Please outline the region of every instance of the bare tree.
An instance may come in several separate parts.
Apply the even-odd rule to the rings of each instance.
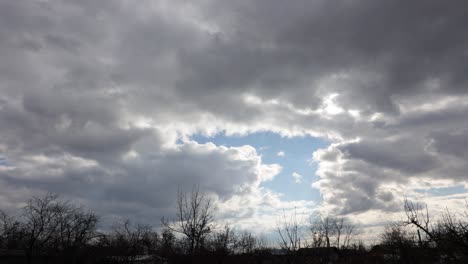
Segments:
[[[416,239],[415,234],[411,232],[403,226],[399,224],[392,224],[386,225],[384,230],[381,234],[382,244],[388,246],[395,247],[399,247],[406,246],[406,247],[414,245]]]
[[[322,246],[330,247],[331,241],[336,232],[336,218],[328,216],[316,215],[318,216],[313,217],[311,221],[311,225],[310,229],[313,236],[313,246],[316,247],[324,247]]]
[[[350,244],[353,236],[355,235],[356,231],[355,225],[352,224],[348,218],[342,217],[328,216],[324,216],[319,214],[311,218],[311,223],[310,230],[312,234],[312,241],[310,246],[315,247],[326,247],[335,246],[338,248],[347,248]]]
[[[467,211],[459,213],[459,218],[454,214],[457,212],[450,212],[447,208],[439,219],[432,224],[427,206],[417,203],[405,199],[404,207],[407,218],[404,222],[404,224],[412,226],[416,228],[418,236],[418,245],[430,248],[436,248],[454,262],[460,262],[460,256],[464,256],[465,260],[468,261],[468,232],[468,216]],[[420,235],[422,230],[423,237]]]
[[[214,206],[212,200],[203,193],[200,192],[198,187],[194,187],[189,195],[186,193],[178,190],[177,201],[177,210],[176,219],[170,222],[163,218],[162,221],[163,225],[175,232],[185,235],[189,243],[189,253],[193,254],[199,250],[203,245],[203,243],[212,230],[214,219]]]
[[[176,252],[176,238],[171,229],[167,228],[166,228],[162,231],[161,238],[161,242],[159,248],[159,252],[161,256],[166,257],[170,256]]]
[[[446,209],[442,216],[437,223],[430,232],[431,232],[433,238],[440,248],[443,248],[444,251],[452,251],[452,255],[456,251],[463,252],[468,259],[468,239],[468,219],[457,218],[455,214]]]
[[[390,253],[388,257],[394,263],[414,263],[414,257],[415,253],[413,249],[416,243],[416,237],[415,233],[408,229],[405,225],[397,224],[391,224],[386,226],[384,230],[381,234],[381,245]]]
[[[153,232],[151,227],[147,225],[138,224],[134,224],[128,219],[120,223],[114,225],[110,234],[109,233],[110,241],[110,247],[117,251],[117,255],[121,256],[123,262],[131,264],[135,261],[137,255],[141,255],[147,253],[150,249],[155,243],[155,241],[151,241],[151,239],[157,239],[157,235]]]
[[[19,244],[23,238],[25,232],[22,232],[20,223],[13,217],[8,215],[2,210],[0,210],[0,248],[15,248],[19,247]]]
[[[235,234],[234,229],[227,224],[219,231],[214,233],[213,236],[212,242],[213,250],[219,254],[224,255],[228,255],[233,253],[235,248],[237,245],[237,238]]]
[[[94,237],[97,222],[97,218],[93,212],[85,212],[82,208],[59,199],[57,195],[49,193],[43,197],[35,197],[29,200],[27,204],[24,208],[21,216],[22,220],[20,224],[23,235],[23,244],[26,254],[28,263],[30,263],[34,255],[49,251],[61,254],[65,261],[69,263],[75,263],[77,252],[89,242]]]
[[[354,225],[350,222],[350,220],[344,217],[334,217],[332,223],[334,227],[335,231],[333,232],[335,235],[335,241],[334,245],[338,248],[345,248],[349,247],[352,237],[355,233],[356,229]]]
[[[433,242],[436,239],[434,235],[431,231],[430,221],[430,217],[427,205],[424,205],[420,203],[415,203],[405,198],[404,203],[404,208],[407,218],[405,223],[409,225],[413,225],[418,228],[418,239],[421,244],[421,239],[420,235],[419,230],[422,230]]]
[[[262,252],[268,251],[271,247],[272,244],[271,241],[264,236],[260,236],[256,238],[256,242],[255,251],[259,251]]]
[[[301,232],[299,222],[298,224],[296,209],[294,211],[288,218],[283,210],[283,216],[277,221],[277,226],[276,230],[280,238],[279,242],[279,246],[283,249],[288,251],[289,253],[293,253],[297,251],[297,250],[301,248]]]
[[[357,234],[356,230],[356,226],[354,224],[348,223],[350,224],[345,225],[344,230],[344,239],[342,244],[341,247],[348,248],[350,247],[350,245],[353,241],[353,237]]]
[[[6,244],[6,241],[8,237],[8,233],[10,228],[11,218],[2,210],[0,210],[0,246],[1,248],[5,247],[4,244]]]
[[[58,216],[60,212],[60,201],[57,200],[58,196],[53,194],[48,194],[42,198],[38,197],[35,197],[29,200],[23,211],[22,218],[23,216],[23,229],[26,235],[25,238],[25,249],[28,263],[31,263],[32,257],[43,250],[45,246],[53,237],[58,227]]]
[[[245,232],[241,233],[238,239],[238,247],[241,254],[249,254],[253,253],[258,244],[257,241],[256,237],[251,234],[250,232],[244,231]]]
[[[57,225],[55,232],[51,240],[52,248],[55,252],[61,252],[64,261],[68,263],[75,263],[77,260],[77,255],[80,250],[88,244],[96,235],[97,216],[92,212],[86,211],[81,207],[76,206],[66,202],[62,202],[56,207],[57,213],[55,221]]]

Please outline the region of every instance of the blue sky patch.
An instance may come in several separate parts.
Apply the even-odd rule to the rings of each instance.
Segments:
[[[6,158],[5,157],[0,155],[0,166],[7,166],[9,165]]]
[[[280,164],[283,168],[282,172],[271,181],[265,182],[261,185],[277,192],[284,194],[283,199],[287,201],[300,200],[307,200],[320,201],[320,194],[318,190],[311,188],[311,183],[319,180],[315,174],[317,168],[317,164],[311,161],[312,153],[319,148],[326,148],[329,144],[324,140],[308,136],[290,138],[281,136],[275,133],[267,132],[258,132],[243,136],[227,136],[223,134],[218,134],[212,137],[208,137],[201,135],[195,135],[190,138],[199,143],[206,143],[211,142],[217,145],[222,145],[228,147],[233,147],[249,145],[255,148],[262,157],[262,161],[267,164],[275,163]]]
[[[419,189],[415,190],[420,193],[426,193],[432,196],[444,196],[449,195],[466,193],[468,190],[466,189],[465,189],[464,185],[457,185],[453,186],[440,188],[422,189]]]

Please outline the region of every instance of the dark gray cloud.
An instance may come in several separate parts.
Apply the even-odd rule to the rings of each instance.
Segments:
[[[240,193],[248,195],[258,192],[258,182],[271,176],[278,167],[263,165],[257,153],[249,148],[231,149],[178,141],[194,133],[273,131],[285,135],[308,134],[327,138],[335,144],[313,155],[319,163],[319,181],[315,185],[322,193],[325,205],[333,205],[347,213],[371,209],[396,210],[399,196],[404,192],[402,185],[420,179],[445,180],[466,183],[467,102],[468,36],[464,27],[468,24],[467,5],[464,1],[340,1],[204,1],[193,3],[182,1],[33,1],[0,1],[0,157],[7,159],[12,166],[0,166],[0,180],[4,190],[15,188],[18,194],[5,190],[3,202],[11,206],[31,193],[48,190],[62,192],[112,213],[159,210],[170,207],[172,194],[178,185],[188,187],[197,182],[224,201]],[[160,213],[148,213],[148,219]]]
[[[348,144],[339,148],[346,158],[359,159],[380,167],[398,170],[408,174],[422,173],[438,165],[436,158],[425,152],[421,143],[415,143],[416,139],[404,139],[390,140],[382,139],[372,142],[360,142]]]
[[[135,145],[136,156],[113,157],[112,161],[103,158],[99,159],[86,159],[68,154],[52,155],[29,156],[16,159],[14,166],[0,171],[0,179],[2,183],[2,188],[25,188],[33,190],[48,191],[79,199],[90,207],[106,215],[112,214],[140,219],[142,221],[153,221],[174,213],[174,206],[177,190],[190,191],[195,185],[214,194],[221,200],[229,199],[234,195],[244,193],[248,194],[257,188],[262,179],[258,178],[269,174],[257,172],[270,167],[260,163],[260,158],[252,147],[230,148],[218,148],[213,145],[200,145],[194,142],[190,142],[173,149],[168,149],[164,151],[154,149],[149,153]],[[106,205],[115,203],[132,204],[132,206],[119,213],[119,207],[108,209]],[[150,141],[144,141],[147,146],[155,143]]]
[[[435,132],[432,136],[432,141],[433,139],[432,145],[435,151],[445,154],[448,154],[460,159],[466,159],[468,156],[468,130],[462,130],[460,131],[452,131],[451,133]]]
[[[390,112],[398,111],[397,102],[398,97],[412,96],[429,90],[425,85],[426,81],[435,79],[441,82],[436,92],[466,93],[463,62],[467,59],[466,36],[461,33],[466,22],[465,4],[461,2],[447,4],[439,1],[418,2],[392,1],[384,3],[372,1],[296,1],[292,3],[277,1],[256,1],[252,4],[245,4],[234,0],[229,3],[217,3],[210,13],[228,29],[227,39],[237,41],[236,49],[245,45],[251,48],[236,56],[245,56],[244,64],[234,64],[242,70],[251,65],[252,57],[249,51],[256,49],[256,66],[265,60],[267,66],[260,70],[256,67],[256,74],[252,75],[255,80],[262,82],[268,76],[273,76],[278,89],[274,89],[275,85],[266,85],[257,92],[267,97],[275,97],[286,88],[295,88],[285,94],[295,102],[309,105],[312,95],[306,92],[317,87],[317,80],[335,74],[343,74],[350,75],[337,87],[326,86],[326,92],[333,90],[341,93],[340,102],[345,105],[363,110]],[[225,57],[235,49],[226,49]],[[248,75],[244,75],[243,81],[250,79]],[[271,63],[267,60],[274,60],[278,63]],[[199,69],[204,72],[205,68]]]

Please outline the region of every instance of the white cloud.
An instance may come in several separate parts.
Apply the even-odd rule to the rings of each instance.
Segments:
[[[285,156],[285,152],[281,151],[280,150],[277,154],[278,157],[284,157]]]
[[[294,178],[295,183],[301,183],[303,179],[303,176],[300,174],[296,172],[293,172],[292,174],[293,180]]]

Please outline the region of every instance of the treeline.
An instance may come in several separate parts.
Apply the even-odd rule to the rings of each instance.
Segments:
[[[421,203],[415,203],[405,199],[404,207],[406,215],[406,220],[388,225],[381,235],[381,241],[380,248],[393,263],[435,263],[434,261],[438,261],[437,263],[468,263],[468,200],[465,205],[465,210],[459,211],[451,211],[447,209],[441,216],[435,219],[431,217],[430,212],[427,206]]]
[[[32,198],[16,215],[8,215],[0,209],[0,263],[106,263],[180,263],[185,259],[202,259],[201,263],[208,263],[214,259],[219,263],[231,263],[234,258],[252,256],[275,263],[291,262],[300,263],[299,259],[311,263],[318,263],[322,260],[331,263],[468,263],[468,209],[462,212],[451,212],[447,210],[439,219],[432,219],[426,206],[406,200],[404,206],[407,219],[390,225],[382,232],[379,244],[366,248],[362,242],[357,239],[357,229],[348,218],[318,215],[312,218],[309,225],[305,225],[297,219],[296,212],[278,218],[277,227],[278,241],[273,245],[249,232],[238,232],[228,225],[218,226],[214,220],[214,206],[211,199],[195,189],[188,193],[178,191],[175,219],[161,219],[163,228],[158,232],[151,226],[139,224],[126,220],[113,224],[104,231],[98,229],[99,218],[95,213],[52,194]],[[23,260],[7,262],[10,255]]]
[[[215,226],[213,215],[213,203],[197,190],[189,194],[179,192],[177,219],[170,221],[163,219],[164,228],[159,233],[150,225],[137,224],[127,220],[112,224],[111,228],[105,231],[98,230],[99,219],[96,214],[82,207],[61,199],[57,195],[49,194],[43,197],[35,197],[29,200],[24,208],[16,215],[9,215],[0,209],[0,258],[13,253],[17,258],[24,254],[24,263],[135,263],[144,258],[159,258],[168,259],[177,255],[202,255],[261,254],[267,247],[265,240],[257,237],[248,231],[238,232],[228,225],[220,227]]]
[[[356,228],[347,218],[328,216],[315,216],[306,228],[308,232],[301,233],[295,212],[289,216],[284,215],[276,228],[280,238],[279,246],[291,254],[295,254],[299,252],[314,252],[300,249],[334,248],[340,252],[342,257],[339,263],[352,263],[350,259],[357,259],[349,256],[359,256],[358,260],[367,263],[455,263],[468,263],[468,200],[465,204],[465,208],[460,211],[451,211],[447,208],[444,213],[437,218],[431,217],[430,211],[427,205],[405,199],[404,204],[405,219],[387,225],[380,235],[380,240],[377,244],[364,247],[363,242],[355,239],[357,232]]]

